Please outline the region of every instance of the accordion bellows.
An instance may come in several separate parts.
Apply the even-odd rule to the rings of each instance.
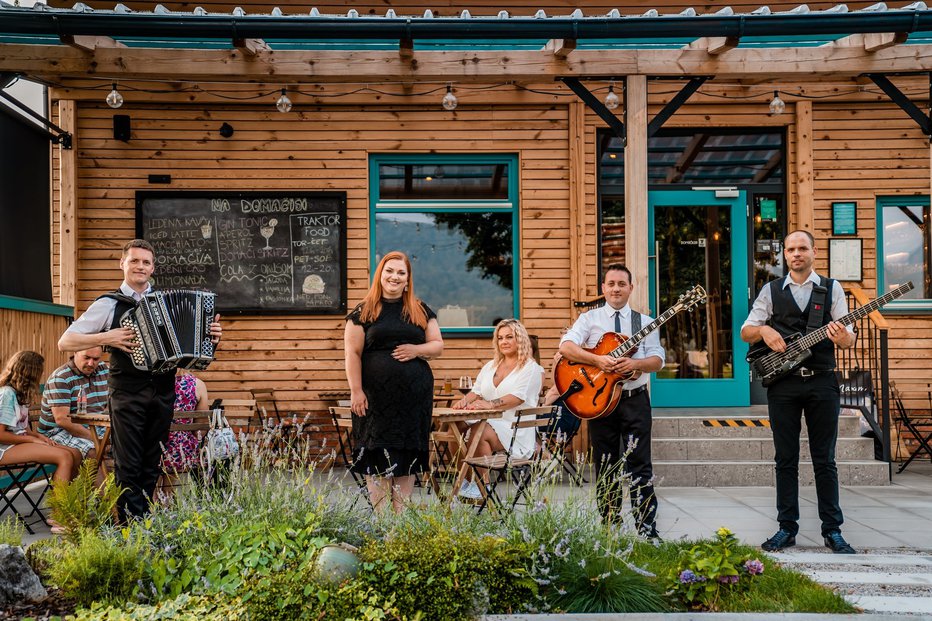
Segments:
[[[166,373],[178,368],[206,369],[214,357],[214,345],[211,340],[209,328],[214,316],[215,294],[211,292],[190,290],[158,290],[145,294],[135,308],[129,310],[121,317],[120,325],[134,330],[138,345],[130,354],[135,368],[156,373]]]

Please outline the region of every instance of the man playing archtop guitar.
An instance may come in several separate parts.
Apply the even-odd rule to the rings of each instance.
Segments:
[[[840,394],[835,372],[835,347],[848,348],[854,345],[856,337],[852,329],[837,321],[847,314],[847,306],[842,286],[836,281],[817,275],[812,268],[816,253],[814,238],[808,231],[796,230],[784,239],[784,256],[790,270],[787,276],[770,282],[762,288],[741,330],[741,339],[752,344],[763,341],[772,352],[785,352],[790,335],[824,329],[827,338],[811,346],[811,353],[802,366],[787,365],[792,371],[768,383],[768,409],[775,450],[776,472],[776,496],[779,530],[760,546],[767,551],[777,551],[795,545],[799,517],[798,470],[800,447],[801,417],[805,417],[814,472],[822,534],[825,545],[837,553],[854,554],[854,550],[840,534],[843,517],[839,502],[839,492],[835,453],[840,405]]]
[[[629,308],[628,300],[634,287],[630,271],[622,264],[607,266],[601,288],[607,304],[582,314],[562,339],[559,350],[566,360],[595,366],[605,372],[623,376],[634,374],[624,384],[618,404],[609,414],[589,421],[590,442],[597,472],[599,509],[604,521],[617,521],[621,519],[620,505],[623,493],[618,482],[622,474],[619,463],[630,476],[631,498],[640,535],[657,538],[656,523],[657,501],[654,494],[651,455],[651,407],[647,388],[648,374],[663,368],[665,353],[656,330],[648,335],[633,355],[621,357],[599,355],[584,349],[593,347],[605,333],[612,331],[622,334],[634,334],[653,320]],[[620,461],[630,446],[630,452],[622,465]]]

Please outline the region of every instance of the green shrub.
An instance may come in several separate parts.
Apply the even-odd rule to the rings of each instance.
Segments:
[[[51,567],[57,563],[65,553],[67,547],[57,538],[51,538],[39,539],[30,544],[25,550],[25,555],[27,562],[43,583],[50,580],[50,573]]]
[[[525,568],[526,548],[492,535],[481,536],[453,531],[446,524],[434,523],[431,531],[408,530],[394,533],[384,541],[367,543],[361,551],[364,566],[359,579],[367,581],[373,588],[394,593],[399,610],[407,614],[422,613],[425,619],[472,619],[487,613],[505,613],[519,611],[533,601],[537,587]]]
[[[79,542],[70,546],[61,556],[53,560],[49,569],[52,582],[58,586],[66,597],[73,598],[81,605],[89,605],[95,602],[121,603],[128,600],[145,574],[145,560],[141,547],[128,542],[119,542],[103,538],[95,531],[85,531],[79,534]]]
[[[660,585],[654,580],[633,570],[609,554],[589,556],[589,560],[567,565],[562,569],[556,582],[557,594],[554,600],[554,608],[571,613],[611,613],[664,612],[670,610]]]
[[[71,481],[54,482],[47,502],[51,509],[51,517],[66,529],[68,538],[74,542],[82,532],[97,532],[112,519],[117,501],[124,490],[116,484],[112,473],[108,474],[102,486],[98,487],[95,482],[98,469],[96,460],[88,459],[82,462],[77,476]]]
[[[6,544],[12,546],[21,546],[23,538],[25,534],[25,528],[21,521],[13,515],[8,515],[7,517],[0,519],[0,544]]]
[[[183,594],[176,598],[153,605],[140,605],[130,604],[123,608],[99,604],[87,609],[78,610],[75,616],[68,618],[76,621],[201,621],[205,619],[213,619],[231,621],[248,618],[241,602],[237,599],[229,599],[223,596],[194,596]]]
[[[680,566],[669,575],[669,584],[671,592],[681,599],[688,607],[710,610],[718,610],[722,598],[726,592],[747,590],[753,577],[764,572],[764,565],[758,558],[750,559],[743,555],[743,550],[734,534],[728,528],[722,527],[717,531],[715,540],[704,541],[693,546],[683,553]]]

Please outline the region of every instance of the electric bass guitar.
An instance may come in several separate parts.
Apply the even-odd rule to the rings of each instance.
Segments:
[[[567,408],[577,417],[585,420],[598,418],[612,412],[620,399],[623,383],[632,378],[635,373],[615,374],[602,371],[599,367],[571,361],[564,357],[558,363],[554,372],[554,381]],[[659,317],[631,337],[611,332],[605,333],[593,348],[584,350],[597,355],[606,355],[616,358],[630,356],[636,352],[641,341],[682,311],[689,311],[707,300],[706,290],[698,285],[679,296],[676,303]]]
[[[751,364],[751,368],[765,387],[800,368],[812,354],[811,347],[828,338],[827,324],[805,335],[797,333],[784,338],[786,350],[782,352],[773,351],[762,340],[752,345],[747,355],[747,361]],[[850,325],[889,302],[903,295],[914,288],[913,282],[907,282],[837,320],[844,325]]]

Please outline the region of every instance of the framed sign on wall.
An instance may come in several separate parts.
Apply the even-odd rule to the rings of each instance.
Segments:
[[[857,203],[853,201],[845,202],[832,202],[832,233],[834,236],[845,235],[857,235]]]
[[[829,266],[829,277],[841,281],[849,281],[858,282],[862,280],[862,262],[863,240],[858,238],[852,239],[837,239],[831,238],[829,242],[829,252],[828,256]]]

